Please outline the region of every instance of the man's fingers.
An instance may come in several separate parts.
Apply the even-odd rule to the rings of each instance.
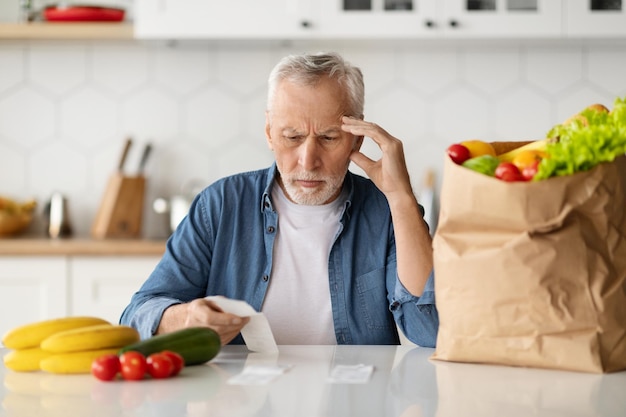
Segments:
[[[359,151],[354,151],[350,156],[350,160],[367,173],[370,169],[376,162],[371,159]]]
[[[366,136],[370,138],[380,146],[381,146],[389,135],[386,131],[374,123],[369,122],[344,116],[342,120],[343,124],[341,129],[357,136]]]

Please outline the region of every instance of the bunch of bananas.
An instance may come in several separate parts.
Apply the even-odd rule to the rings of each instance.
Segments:
[[[4,356],[4,364],[8,369],[25,372],[42,370],[48,372],[60,374],[89,373],[94,359],[104,354],[117,353],[120,348],[139,341],[139,333],[131,327],[120,325],[114,325],[100,318],[84,316],[53,319],[36,322],[15,328],[5,334],[2,340],[4,346],[12,350]]]

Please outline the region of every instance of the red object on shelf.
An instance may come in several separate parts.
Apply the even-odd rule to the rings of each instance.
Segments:
[[[123,21],[126,10],[114,8],[89,6],[71,6],[62,8],[56,7],[49,7],[45,9],[43,13],[46,20],[50,21],[93,21],[110,22]]]

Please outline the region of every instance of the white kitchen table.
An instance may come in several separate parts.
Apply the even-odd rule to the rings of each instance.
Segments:
[[[568,416],[626,416],[626,372],[600,375],[574,372],[446,362],[429,359],[434,349],[404,346],[279,346],[279,353],[275,355],[252,353],[242,346],[227,346],[209,364],[185,368],[178,377],[162,380],[100,382],[90,375],[61,376],[41,372],[19,373],[0,368],[2,408],[0,415],[36,417],[55,416],[73,417],[120,416],[238,416],[305,417],[309,416],[374,417],[451,417],[474,416],[487,417]],[[252,365],[291,366],[288,370],[265,385],[231,385],[226,380]],[[330,372],[336,365],[374,365],[374,370],[368,382],[363,384],[329,383],[328,378]]]

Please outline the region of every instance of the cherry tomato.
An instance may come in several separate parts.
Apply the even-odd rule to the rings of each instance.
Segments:
[[[171,375],[173,376],[177,375],[181,371],[185,364],[184,359],[181,355],[176,352],[167,350],[162,351],[161,353],[169,357],[173,364],[173,371]]]
[[[109,381],[113,380],[120,371],[120,361],[118,356],[114,354],[106,354],[108,355],[103,355],[97,358],[92,362],[91,369],[91,373],[98,379],[104,381]]]
[[[497,167],[495,171],[495,177],[501,180],[509,182],[520,181],[525,181],[521,174],[518,168],[513,163],[509,162],[501,162]]]
[[[174,369],[174,365],[172,361],[169,356],[162,353],[156,353],[149,355],[146,362],[147,364],[148,373],[154,378],[158,379],[170,377],[173,373]]]
[[[465,146],[461,144],[453,144],[448,147],[446,152],[453,162],[460,165],[461,164],[470,158],[470,153],[469,149]]]
[[[141,353],[134,351],[129,351],[122,354],[119,359],[120,359],[121,371],[122,377],[126,380],[139,380],[143,379],[147,371],[147,366],[146,359]]]
[[[525,167],[521,170],[521,174],[523,178],[527,181],[528,181],[532,180],[535,175],[536,175],[540,161],[536,160],[530,165]]]

